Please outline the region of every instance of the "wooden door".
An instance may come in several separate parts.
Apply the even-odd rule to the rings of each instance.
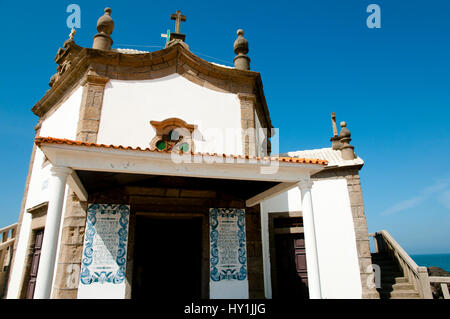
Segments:
[[[308,284],[304,235],[303,233],[295,233],[293,234],[279,234],[275,235],[275,247],[277,274],[277,290],[276,297],[282,298],[295,299],[308,298]]]
[[[36,231],[35,241],[33,251],[31,266],[28,285],[27,289],[26,298],[27,299],[33,299],[36,282],[37,275],[38,271],[40,257],[41,251],[44,232],[43,228],[42,230],[40,230]]]

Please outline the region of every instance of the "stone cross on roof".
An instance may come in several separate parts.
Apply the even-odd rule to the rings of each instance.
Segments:
[[[175,14],[171,14],[171,19],[176,21],[175,26],[175,31],[176,33],[180,33],[180,28],[182,20],[183,22],[186,21],[186,16],[182,15],[180,11],[178,9]]]

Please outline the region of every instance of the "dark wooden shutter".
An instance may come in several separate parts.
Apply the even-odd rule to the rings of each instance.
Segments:
[[[33,299],[36,282],[37,275],[38,271],[40,257],[41,251],[44,232],[44,230],[39,230],[37,231],[36,232],[35,241],[33,251],[31,266],[28,285],[27,289],[26,298],[29,299]]]

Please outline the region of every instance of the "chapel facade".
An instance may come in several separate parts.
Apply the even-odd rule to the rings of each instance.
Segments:
[[[359,172],[365,162],[355,154],[347,124],[342,121],[340,133],[332,114],[333,135],[330,148],[297,151],[272,155],[271,142],[276,136],[264,95],[261,74],[250,69],[249,44],[240,28],[234,46],[234,68],[205,61],[191,52],[179,24],[187,19],[178,11],[170,17],[176,21],[175,32],[168,33],[165,48],[152,52],[112,48],[114,24],[110,9],[106,7],[104,15],[99,18],[92,48],[81,47],[74,42],[74,31],[56,54],[57,72],[50,80],[50,88],[32,110],[39,118],[36,133],[5,293],[6,298],[111,298],[115,299],[178,298],[258,299],[271,298],[376,298],[368,236]]]

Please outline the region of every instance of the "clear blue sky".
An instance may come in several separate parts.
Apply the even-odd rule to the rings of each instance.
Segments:
[[[103,8],[110,5],[116,26],[113,33],[114,47],[126,47],[152,51],[165,44],[160,34],[174,28],[169,16],[179,8],[188,18],[181,28],[192,51],[205,59],[223,64],[234,61],[233,45],[237,28],[243,28],[250,45],[251,68],[261,73],[273,124],[280,128],[281,152],[330,146],[329,139],[331,135],[330,111],[336,112],[338,121],[347,120],[357,154],[366,160],[361,175],[369,233],[386,228],[409,253],[450,253],[450,107],[450,1],[420,0],[272,1],[168,1],[164,4],[154,1],[40,1],[0,1],[0,114],[2,141],[0,164],[3,169],[0,185],[0,226],[17,222],[33,141],[37,118],[30,110],[49,88],[47,83],[56,70],[54,58],[58,49],[68,37],[66,8],[71,2],[81,6],[81,28],[77,30],[75,41],[82,46],[91,46],[97,20],[103,13]],[[381,6],[381,29],[368,29],[366,25],[366,8],[371,2]]]

